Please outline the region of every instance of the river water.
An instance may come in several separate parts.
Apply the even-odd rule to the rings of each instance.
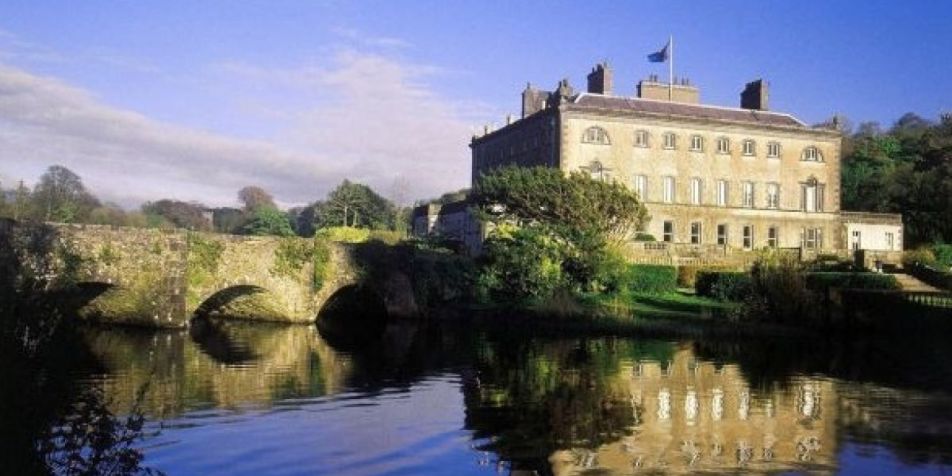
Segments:
[[[945,339],[854,339],[849,342],[766,340],[729,341],[599,337],[530,337],[510,329],[437,325],[391,324],[381,336],[327,339],[315,326],[282,326],[230,321],[198,323],[188,331],[160,332],[88,327],[80,335],[99,365],[75,373],[81,386],[101,388],[111,410],[119,415],[138,407],[146,418],[144,439],[136,443],[144,454],[143,465],[172,475],[249,474],[574,474],[593,471],[617,474],[711,472],[789,472],[863,474],[939,474],[952,472],[952,350]]]

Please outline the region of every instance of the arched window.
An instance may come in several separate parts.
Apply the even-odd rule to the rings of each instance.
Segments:
[[[611,173],[609,168],[604,167],[602,163],[597,160],[590,162],[588,166],[580,168],[589,174],[592,179],[602,181],[608,181],[611,177]]]
[[[801,159],[803,161],[823,162],[823,158],[821,153],[817,147],[813,146],[809,146],[804,149]]]
[[[607,131],[600,127],[592,126],[585,130],[582,139],[583,143],[610,145],[610,140]]]

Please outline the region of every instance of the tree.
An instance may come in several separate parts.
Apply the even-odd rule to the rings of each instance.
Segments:
[[[142,211],[147,215],[153,215],[162,217],[175,226],[191,230],[206,231],[211,230],[211,220],[205,215],[205,207],[199,204],[167,199],[163,199],[155,202],[148,202],[142,206]]]
[[[98,200],[86,190],[79,176],[64,166],[55,165],[48,168],[33,191],[32,198],[37,211],[43,220],[50,221],[72,222],[85,220],[93,209],[99,206]]]
[[[331,226],[348,226],[378,229],[392,229],[394,225],[395,207],[391,202],[378,194],[366,185],[351,182],[346,179],[331,192],[318,211],[319,223],[322,227]]]
[[[473,193],[474,201],[488,218],[497,222],[504,221],[516,223],[522,226],[545,226],[569,241],[578,244],[589,241],[598,246],[630,237],[647,222],[647,211],[636,195],[621,184],[597,180],[579,172],[573,172],[567,176],[559,169],[543,167],[504,167],[491,174],[480,177]]]
[[[257,235],[295,236],[288,215],[275,208],[268,207],[264,207],[256,210],[249,221],[245,224],[242,230],[244,234]]]
[[[551,278],[555,276],[548,267],[537,272],[499,273],[499,263],[515,263],[512,253],[518,254],[543,243],[550,252],[546,255],[548,260],[560,257],[559,267],[565,283],[579,290],[597,290],[614,278],[606,273],[608,265],[617,261],[611,245],[631,237],[647,221],[647,212],[634,193],[619,184],[600,181],[581,173],[564,174],[558,169],[539,167],[530,168],[504,167],[478,179],[472,198],[483,217],[495,223],[498,231],[515,225],[528,233],[514,234],[510,240],[490,240],[482,269],[484,276],[508,276],[511,282],[496,283],[502,287],[513,286],[525,288],[527,283],[539,288],[525,297],[537,297],[552,290]],[[556,254],[552,247],[560,248]]]
[[[245,212],[253,212],[261,208],[277,208],[273,200],[273,196],[260,187],[256,186],[246,186],[238,192],[239,200],[243,203]]]

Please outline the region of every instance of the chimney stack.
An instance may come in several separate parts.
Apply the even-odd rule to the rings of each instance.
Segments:
[[[753,110],[768,110],[768,84],[761,79],[747,83],[744,90],[741,93],[741,108]]]
[[[610,95],[612,94],[612,72],[606,60],[605,61],[596,65],[587,76],[588,84],[587,92],[595,94]]]

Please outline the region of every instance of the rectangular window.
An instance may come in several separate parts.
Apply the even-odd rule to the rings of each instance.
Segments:
[[[824,207],[824,191],[825,187],[823,184],[813,183],[808,183],[806,184],[801,184],[801,191],[802,195],[801,206],[801,210],[808,212],[822,212]]]
[[[743,249],[749,250],[753,248],[753,227],[750,225],[745,225],[743,228]]]
[[[743,143],[743,155],[747,156],[751,156],[755,155],[755,145],[754,141],[750,140],[745,140]]]
[[[861,249],[862,245],[861,244],[861,233],[859,230],[855,230],[852,232],[851,247],[854,251]]]
[[[888,251],[889,250],[893,250],[895,241],[894,233],[890,232],[886,232],[885,234],[885,238]]]
[[[702,244],[702,226],[701,222],[692,222],[690,230],[691,230],[691,244]]]
[[[819,228],[810,228],[802,230],[801,246],[806,249],[818,249],[822,248],[822,230]]]
[[[664,242],[674,242],[674,221],[663,221],[663,233],[662,238]]]
[[[717,185],[717,206],[727,206],[729,199],[729,183],[725,180],[718,180]]]
[[[780,158],[780,144],[777,142],[769,142],[767,148],[767,158]]]
[[[646,202],[647,192],[647,177],[643,175],[635,175],[634,188],[635,192],[638,194],[639,198],[642,202]]]
[[[695,205],[700,205],[702,202],[702,190],[703,192],[702,180],[699,178],[693,178],[691,181],[691,203]]]
[[[768,183],[766,191],[767,191],[767,208],[775,209],[779,209],[779,184],[775,183]]]
[[[775,226],[768,227],[767,247],[775,248],[779,246],[779,229]]]
[[[717,224],[717,245],[728,245],[728,226],[725,224]]]
[[[698,152],[703,151],[703,138],[698,135],[693,135],[691,141],[691,150]]]
[[[676,135],[673,133],[665,133],[663,136],[663,148],[668,149],[676,149]]]
[[[663,201],[666,203],[674,203],[675,199],[675,178],[671,176],[665,176],[663,179]]]
[[[728,138],[719,138],[717,141],[717,152],[720,154],[730,154],[730,142]]]
[[[648,147],[648,132],[644,130],[639,130],[635,132],[635,146],[640,147]]]
[[[743,207],[754,208],[754,182],[743,182]]]

